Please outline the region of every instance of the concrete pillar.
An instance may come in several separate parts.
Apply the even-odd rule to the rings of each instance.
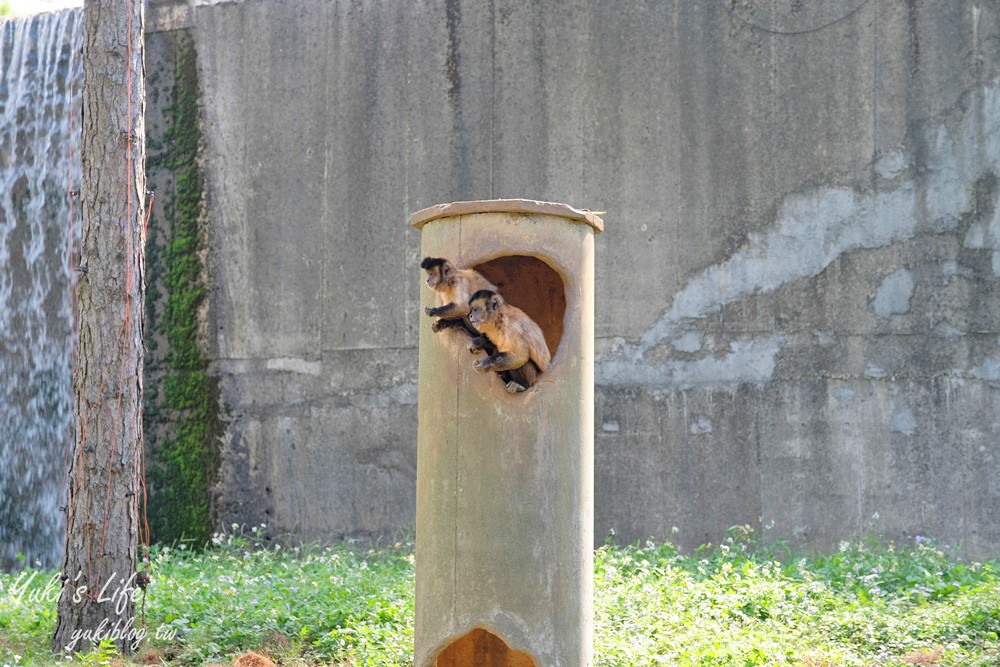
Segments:
[[[422,287],[419,365],[416,560],[415,667],[585,667],[593,664],[593,611],[594,237],[604,226],[596,215],[561,204],[519,200],[491,200],[444,204],[413,213],[410,221],[421,230],[421,256],[446,257],[461,268],[475,267],[497,286],[504,299],[528,313],[541,326],[552,355],[551,365],[535,386],[520,394],[508,394],[497,374],[476,373],[465,333],[451,329],[434,333],[422,307],[436,304],[432,290]]]

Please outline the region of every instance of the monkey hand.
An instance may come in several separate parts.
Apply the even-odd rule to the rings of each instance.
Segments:
[[[473,337],[468,346],[469,352],[473,353],[477,353],[483,350],[483,346],[487,339],[483,336]]]
[[[474,365],[474,369],[478,372],[483,373],[489,370],[489,359],[479,359]]]
[[[435,320],[431,325],[432,331],[436,333],[440,331],[443,327],[444,328],[442,324],[441,325],[441,320]]]
[[[424,308],[425,313],[429,316],[434,316],[438,313],[436,313],[437,308],[428,306]]]

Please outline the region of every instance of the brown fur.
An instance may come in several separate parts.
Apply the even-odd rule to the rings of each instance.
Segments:
[[[233,660],[232,667],[276,667],[275,663],[269,658],[253,651],[242,654]]]
[[[508,391],[520,391],[534,383],[537,374],[529,364],[533,364],[538,373],[547,371],[551,358],[544,336],[539,326],[522,310],[505,302],[499,294],[489,290],[474,294],[470,306],[470,319],[473,325],[496,346],[497,353],[477,362],[475,368],[480,371],[512,371],[526,367],[532,371],[524,374],[527,384],[518,380],[517,384],[522,385],[521,390],[508,384]]]
[[[917,651],[908,653],[902,657],[902,661],[906,663],[923,667],[935,667],[942,660],[944,653],[942,647],[934,647],[933,649],[921,651]]]
[[[468,324],[469,302],[471,296],[480,290],[489,290],[496,291],[496,287],[474,269],[460,269],[448,260],[443,258],[424,258],[422,265],[428,273],[427,283],[436,293],[438,308],[425,308],[428,315],[439,317],[443,320],[462,319]],[[469,329],[475,330],[470,324]]]

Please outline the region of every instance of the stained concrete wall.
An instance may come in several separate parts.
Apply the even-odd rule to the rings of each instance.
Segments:
[[[606,231],[597,241],[596,533],[626,540],[671,537],[685,547],[717,539],[733,524],[773,524],[769,535],[819,547],[868,531],[936,537],[973,555],[1000,554],[1000,319],[1000,210],[997,206],[1000,131],[1000,7],[984,0],[903,0],[663,2],[501,0],[381,1],[249,0],[161,7],[166,23],[195,35],[203,90],[212,284],[208,343],[227,421],[218,499],[219,521],[266,522],[271,532],[313,539],[355,534],[393,536],[413,529],[418,301],[422,287],[417,232],[406,223],[409,211],[452,200],[514,197],[558,201],[605,212]]]

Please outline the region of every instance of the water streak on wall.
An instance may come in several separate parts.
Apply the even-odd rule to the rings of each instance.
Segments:
[[[81,84],[82,12],[75,10],[0,22],[0,268],[0,396],[0,568],[15,566],[18,554],[52,567],[61,555],[64,525],[59,506],[64,503],[63,484],[71,400],[71,310],[68,262],[70,247],[70,181],[79,188],[79,158],[69,158],[70,147],[78,151],[78,136],[70,137],[70,112],[77,113],[72,132],[78,134]]]

